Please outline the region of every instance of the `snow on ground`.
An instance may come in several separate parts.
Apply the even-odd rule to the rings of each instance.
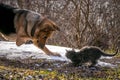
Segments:
[[[29,58],[36,59],[41,59],[41,58],[45,59],[56,60],[65,61],[69,61],[65,56],[66,50],[71,50],[71,48],[63,47],[58,46],[46,45],[48,48],[50,50],[54,52],[58,53],[62,55],[62,57],[50,56],[46,55],[43,51],[36,47],[32,44],[24,44],[18,47],[19,46],[16,46],[15,42],[10,42],[0,41],[0,57],[5,57],[9,59],[16,59],[14,60],[19,59],[17,60],[21,59],[25,59]],[[113,67],[116,65],[112,65],[112,64],[99,61],[98,64],[98,65],[103,66],[109,66]]]
[[[56,46],[46,45],[48,48],[50,50],[54,52],[59,53],[63,56],[61,57],[49,56],[45,54],[42,50],[36,47],[32,44],[24,44],[18,47],[19,46],[16,46],[15,42],[8,42],[0,41],[0,56],[7,57],[9,59],[15,59],[20,58],[21,59],[25,59],[30,57],[34,59],[38,59],[43,58],[48,59],[59,60],[63,61],[67,60],[65,56],[65,54],[66,50],[70,50],[72,48],[60,47]]]

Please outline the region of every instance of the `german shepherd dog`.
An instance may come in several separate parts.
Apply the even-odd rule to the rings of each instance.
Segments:
[[[8,40],[7,39],[3,34],[4,34],[8,35],[12,33],[16,33],[17,37],[16,35],[16,45],[19,46],[25,43],[27,42],[25,41],[32,40],[33,44],[44,51],[47,55],[60,56],[59,54],[56,54],[52,52],[45,46],[46,40],[50,37],[53,32],[57,30],[60,31],[60,30],[56,24],[54,22],[47,18],[39,14],[29,10],[23,9],[14,8],[14,7],[0,3],[0,38],[4,40]]]

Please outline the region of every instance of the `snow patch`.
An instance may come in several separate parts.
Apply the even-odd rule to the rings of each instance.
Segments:
[[[33,59],[42,59],[40,58],[50,59],[57,60],[66,61],[67,59],[65,56],[66,50],[71,50],[71,48],[61,47],[56,46],[46,45],[48,48],[50,50],[57,53],[61,54],[62,57],[50,56],[46,55],[42,50],[36,47],[32,44],[24,44],[18,47],[15,42],[10,42],[0,41],[0,57],[5,57],[9,59],[25,59],[31,57]]]
[[[24,44],[19,47],[15,45],[17,44],[14,42],[10,42],[0,41],[0,57],[5,57],[9,59],[16,59],[14,60],[19,59],[17,60],[21,59],[25,59],[29,58],[34,59],[42,59],[40,58],[44,59],[55,60],[59,61],[57,60],[62,61],[71,61],[65,57],[66,50],[72,50],[72,48],[62,47],[58,46],[46,45],[48,49],[54,52],[58,53],[63,57],[50,56],[46,55],[43,51],[36,47],[32,44]],[[99,60],[98,65],[103,66],[115,67],[117,65],[113,65],[109,63],[101,62]],[[78,51],[78,49],[75,50]],[[111,58],[112,57],[108,58],[111,59]],[[104,58],[106,58],[105,56]]]
[[[100,61],[99,60],[97,65],[104,67],[109,67],[114,68],[118,66],[116,65],[115,65],[108,63]]]

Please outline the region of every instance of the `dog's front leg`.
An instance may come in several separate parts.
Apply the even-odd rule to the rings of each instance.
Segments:
[[[19,46],[20,46],[26,42],[22,39],[24,38],[17,38],[16,41],[16,45]]]
[[[32,39],[34,45],[45,52],[47,55],[58,56],[62,56],[60,54],[52,52],[45,46],[46,45],[41,43],[36,39]]]
[[[26,43],[27,40],[31,40],[30,39],[25,32],[23,27],[21,26],[19,26],[17,32],[16,44],[17,46],[21,46],[22,44]]]
[[[45,45],[43,49],[42,47],[42,49],[47,55],[58,56],[60,57],[61,55],[57,53],[51,52]]]
[[[30,39],[26,37],[17,37],[16,41],[16,45],[19,46],[20,46],[25,43],[26,43],[27,39],[28,40]]]

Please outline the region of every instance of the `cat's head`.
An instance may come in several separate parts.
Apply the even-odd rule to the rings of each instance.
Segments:
[[[76,53],[74,49],[70,50],[66,50],[66,55],[65,56],[69,59],[77,58],[76,57]]]

